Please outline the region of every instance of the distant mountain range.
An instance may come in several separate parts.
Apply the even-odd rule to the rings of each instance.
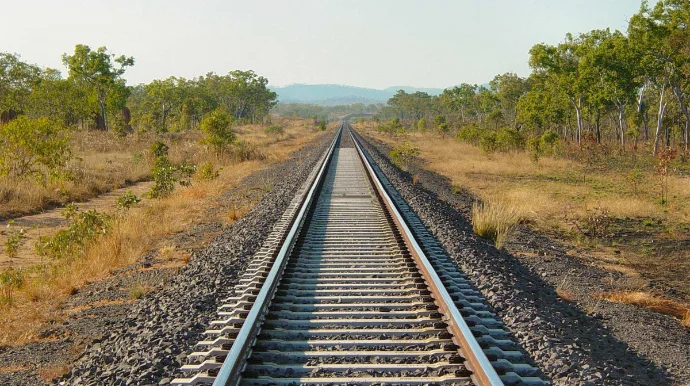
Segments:
[[[281,87],[270,87],[272,91],[276,92],[280,103],[299,103],[314,104],[326,106],[341,105],[347,105],[355,103],[371,104],[384,103],[398,91],[402,89],[406,92],[411,93],[418,91],[426,92],[431,95],[438,95],[442,93],[443,89],[437,88],[419,88],[408,86],[397,86],[389,87],[384,90],[343,85],[323,84],[312,85],[304,84],[295,84]]]

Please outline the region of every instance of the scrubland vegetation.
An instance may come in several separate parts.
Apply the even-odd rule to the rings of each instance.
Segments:
[[[479,199],[472,212],[474,231],[501,246],[521,222],[586,251],[596,265],[626,273],[626,288],[617,294],[598,294],[612,301],[629,302],[671,314],[688,323],[690,260],[690,170],[688,98],[690,94],[690,5],[678,0],[663,0],[650,9],[644,2],[639,12],[631,17],[627,33],[602,29],[571,36],[556,46],[537,44],[530,51],[531,75],[525,79],[511,73],[497,75],[487,87],[465,84],[444,91],[440,96],[399,91],[373,120],[359,119],[358,127],[393,147],[390,156],[394,164],[413,147],[425,166],[449,178],[458,191],[465,188]],[[659,296],[673,296],[671,301]]]
[[[225,75],[208,74],[190,80],[174,77],[129,87],[122,77],[127,69],[135,64],[134,58],[113,55],[104,47],[95,50],[79,44],[73,54],[62,56],[69,75],[64,79],[58,71],[23,62],[17,54],[0,53],[0,218],[9,221],[1,236],[3,253],[10,261],[0,273],[1,345],[19,344],[38,339],[38,331],[44,322],[65,317],[57,310],[62,298],[76,292],[80,286],[110,275],[115,269],[132,264],[147,251],[156,250],[169,257],[172,266],[188,263],[190,255],[175,253],[175,248],[164,244],[167,238],[202,221],[234,222],[257,202],[247,200],[209,220],[203,208],[213,207],[217,199],[246,176],[286,157],[326,130],[326,122],[268,115],[276,101],[276,95],[267,88],[268,80],[250,71],[232,71]],[[15,226],[10,219],[51,208],[63,206],[64,226],[52,234],[42,234],[29,244],[27,237],[33,230]],[[104,192],[149,180],[150,187],[145,194],[123,193],[106,208],[82,210],[70,203],[87,200]],[[39,259],[18,261],[16,253],[30,248]],[[133,299],[144,296],[150,289],[135,285],[130,292]]]

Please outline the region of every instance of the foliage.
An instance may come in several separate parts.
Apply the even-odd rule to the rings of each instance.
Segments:
[[[208,145],[218,154],[223,154],[229,145],[231,145],[235,140],[235,135],[231,130],[231,117],[226,113],[220,110],[215,110],[204,117],[201,122],[201,129],[206,135],[202,142]]]
[[[155,158],[151,173],[154,184],[147,193],[147,197],[152,198],[161,198],[170,195],[174,190],[177,183],[183,186],[187,186],[191,184],[191,176],[196,172],[196,166],[192,164],[185,162],[178,164],[172,163],[166,155]]]
[[[88,92],[93,94],[98,102],[103,123],[103,129],[108,129],[107,106],[109,102],[123,106],[127,96],[127,90],[121,77],[125,72],[127,68],[134,65],[134,58],[122,55],[117,57],[113,54],[109,53],[106,47],[100,47],[93,51],[89,46],[78,44],[75,48],[73,55],[64,54],[62,58],[64,64],[69,70],[70,79],[79,84],[83,84]],[[118,101],[109,100],[114,96],[120,96]]]
[[[57,175],[59,169],[64,168],[71,157],[71,153],[69,145],[69,139],[63,126],[46,118],[31,119],[24,116],[20,116],[5,125],[0,125],[0,176],[8,176],[17,177],[30,175],[42,179],[49,175]]]
[[[405,133],[405,128],[402,124],[399,118],[395,118],[387,124],[380,125],[377,127],[377,131],[391,135],[397,134],[401,134]]]
[[[417,130],[422,131],[426,131],[427,127],[427,122],[425,117],[421,117],[417,122],[416,126]]]
[[[415,157],[419,156],[420,152],[419,148],[411,145],[408,141],[395,147],[394,149],[390,151],[389,156],[392,164],[393,164],[404,170]]]
[[[320,131],[325,131],[326,129],[327,128],[325,119],[321,119],[318,124],[318,127]]]
[[[156,141],[150,146],[150,150],[152,154],[155,158],[158,158],[163,157],[168,155],[169,147],[164,142],[160,141]]]
[[[207,181],[216,179],[220,174],[220,169],[215,169],[213,165],[209,160],[201,165],[198,169],[196,174],[198,179]]]
[[[25,241],[26,233],[23,228],[15,229],[13,226],[15,220],[10,220],[7,225],[8,231],[6,232],[7,236],[5,242],[4,241],[5,252],[10,262],[17,257],[18,249],[23,245]]]
[[[280,135],[284,133],[284,129],[282,126],[278,125],[270,125],[265,129],[265,133],[268,134],[275,134]]]
[[[0,273],[0,304],[12,305],[15,291],[21,288],[25,281],[23,269],[16,269],[11,267],[11,268],[5,270]]]
[[[127,210],[136,205],[141,201],[141,198],[137,196],[130,191],[127,191],[118,197],[117,202],[117,207],[121,209]]]
[[[461,127],[457,132],[456,137],[458,140],[477,145],[480,137],[480,129],[478,125],[474,124],[468,124]]]
[[[36,245],[36,249],[41,256],[46,256],[53,259],[68,259],[82,256],[85,250],[95,238],[105,234],[110,230],[112,223],[112,219],[108,214],[99,212],[95,210],[81,211],[74,204],[70,204],[63,211],[63,216],[68,222],[67,228],[60,230],[52,236],[45,236],[41,237]]]

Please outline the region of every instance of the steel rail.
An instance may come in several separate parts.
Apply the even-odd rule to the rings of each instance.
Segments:
[[[212,386],[228,386],[238,384],[242,372],[246,364],[246,359],[250,353],[262,325],[262,321],[275,293],[289,256],[299,232],[306,219],[306,215],[316,195],[316,191],[322,183],[325,176],[325,172],[331,160],[335,146],[342,133],[344,122],[340,127],[334,139],[331,144],[311,187],[300,208],[276,258],[243,324],[214,381]]]
[[[447,318],[446,322],[456,344],[460,346],[473,371],[474,381],[481,386],[487,385],[496,386],[504,384],[484,353],[438,275],[432,266],[429,260],[417,242],[413,234],[376,174],[358,139],[354,134],[350,125],[345,122],[343,126],[347,125],[361,159],[364,164],[370,179],[375,187],[401,233],[406,243],[410,248],[410,253],[416,261],[437,304],[442,312]]]

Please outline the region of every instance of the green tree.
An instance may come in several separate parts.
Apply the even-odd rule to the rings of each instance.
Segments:
[[[62,57],[63,62],[69,70],[69,77],[78,83],[82,82],[90,87],[97,101],[100,108],[100,114],[103,121],[103,129],[108,129],[107,110],[109,98],[115,89],[122,87],[123,83],[119,82],[127,68],[134,65],[134,58],[122,55],[117,57],[115,55],[108,52],[106,47],[100,47],[94,51],[89,46],[78,44],[75,48],[73,55],[64,54]]]
[[[71,156],[68,137],[65,128],[59,123],[46,118],[31,119],[24,116],[20,116],[10,122],[0,126],[0,176],[9,176],[18,177],[28,175],[43,178],[49,174],[54,174],[67,163]]]
[[[235,136],[231,129],[231,119],[228,114],[221,110],[215,110],[207,115],[201,122],[201,129],[206,135],[203,142],[212,147],[215,152],[222,155],[226,148],[235,141]]]

